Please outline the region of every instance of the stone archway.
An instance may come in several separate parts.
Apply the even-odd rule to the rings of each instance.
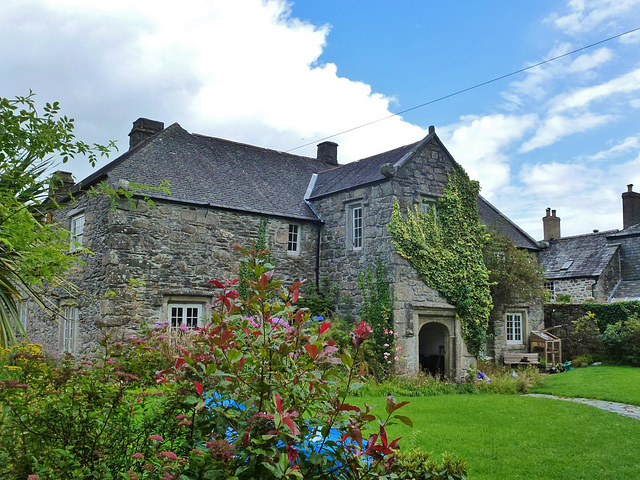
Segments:
[[[420,370],[427,372],[434,377],[443,379],[451,376],[451,345],[449,329],[442,323],[434,321],[423,324],[419,332],[419,339],[418,346]]]

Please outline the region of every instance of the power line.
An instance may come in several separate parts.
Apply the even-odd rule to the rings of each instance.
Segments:
[[[640,30],[640,27],[633,29],[582,47],[571,51],[545,60],[518,70],[494,78],[472,86],[423,103],[389,115],[382,118],[365,123],[334,134],[300,145],[284,152],[288,153],[310,145],[312,145],[361,128],[386,120],[423,107],[452,97],[469,91],[498,81],[523,72],[570,55],[610,41],[635,32]]]

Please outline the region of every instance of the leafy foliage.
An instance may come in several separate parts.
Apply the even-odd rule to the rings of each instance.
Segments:
[[[98,156],[107,156],[114,143],[104,146],[96,144],[89,145],[76,139],[74,135],[74,120],[61,115],[58,102],[45,104],[42,116],[37,111],[32,93],[12,100],[0,96],[0,345],[7,346],[16,343],[16,333],[23,334],[18,317],[18,305],[23,294],[28,295],[45,307],[37,288],[44,283],[55,283],[61,279],[61,274],[77,263],[76,258],[67,254],[69,249],[69,233],[58,226],[43,222],[44,213],[60,206],[55,199],[55,189],[50,196],[49,185],[59,185],[61,180],[50,174],[49,170],[58,158],[62,163],[81,155],[86,156],[91,164],[95,166]]]
[[[268,218],[262,218],[256,236],[256,238],[249,250],[254,250],[258,252],[263,252],[263,257],[265,261],[273,266],[275,266],[272,259],[267,250],[267,232]],[[240,283],[238,287],[238,291],[243,299],[247,299],[248,289],[246,282],[246,280],[257,280],[253,275],[247,260],[241,260],[239,267],[239,275]]]
[[[584,303],[583,306],[585,310],[594,314],[596,319],[597,325],[600,331],[604,332],[607,326],[619,322],[623,322],[629,317],[633,315],[640,315],[640,301],[628,301],[626,302],[619,302],[602,304],[594,303]]]
[[[375,275],[371,268],[367,268],[365,273],[359,276],[359,285],[363,298],[361,313],[361,318],[371,325],[373,329],[373,333],[370,339],[366,344],[369,361],[368,365],[371,373],[378,379],[386,378],[391,372],[395,357],[395,339],[393,329],[393,299],[384,265],[379,258],[375,266]]]
[[[432,458],[430,453],[417,450],[410,452],[404,452],[399,454],[397,464],[395,468],[397,472],[397,478],[401,480],[466,480],[466,463],[462,460],[456,459],[450,455],[444,455],[442,464]]]
[[[494,314],[501,315],[504,306],[515,301],[543,301],[546,295],[544,287],[544,275],[542,267],[533,256],[526,251],[515,247],[510,239],[504,234],[493,228],[489,228],[484,238],[483,251],[483,261],[489,272],[489,278]]]
[[[450,172],[444,194],[437,202],[437,209],[430,209],[428,213],[407,211],[407,219],[403,217],[399,204],[395,203],[389,229],[396,249],[401,256],[407,259],[423,281],[437,290],[454,305],[462,324],[462,333],[468,350],[476,355],[485,347],[487,330],[492,304],[489,282],[489,274],[482,258],[482,246],[483,228],[479,221],[477,206],[478,183],[470,180],[462,168],[455,168]]]
[[[144,337],[130,338],[126,343],[106,346],[104,356],[92,363],[67,361],[54,367],[34,355],[19,372],[20,378],[0,382],[0,404],[4,405],[0,421],[0,477],[25,479],[28,475],[64,479],[250,479],[291,478],[344,479],[389,478],[399,440],[387,437],[387,427],[395,422],[411,425],[410,419],[396,412],[409,402],[398,402],[388,395],[384,414],[375,417],[368,406],[362,408],[347,401],[361,386],[365,367],[361,360],[364,342],[373,334],[370,326],[362,321],[351,331],[351,350],[340,350],[329,336],[333,325],[325,321],[318,328],[307,310],[297,308],[299,282],[284,290],[260,251],[244,251],[253,280],[246,280],[247,300],[242,299],[236,288],[239,280],[210,282],[219,289],[210,324],[185,334],[179,348],[169,343],[163,322],[150,329]]]

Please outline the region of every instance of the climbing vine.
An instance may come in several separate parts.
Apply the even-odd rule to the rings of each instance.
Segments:
[[[268,222],[267,218],[262,218],[258,230],[256,240],[246,249],[247,253],[252,251],[257,253],[263,251],[264,253],[260,255],[266,264],[273,265],[273,261],[271,256],[268,252],[267,237],[267,228]],[[238,275],[240,280],[238,291],[242,299],[247,299],[248,285],[247,287],[246,280],[255,281],[258,279],[252,273],[249,265],[246,259],[240,262]]]
[[[375,267],[375,272],[371,267],[367,267],[366,272],[360,274],[358,283],[363,297],[363,302],[361,312],[361,319],[373,327],[372,335],[366,345],[368,357],[367,362],[372,374],[379,379],[386,378],[391,371],[396,358],[397,349],[393,329],[393,298],[383,262],[378,258]]]
[[[479,183],[471,180],[462,168],[455,168],[449,174],[443,197],[437,200],[437,208],[424,213],[416,209],[414,213],[408,208],[406,220],[397,201],[394,205],[392,219],[388,227],[397,252],[408,261],[426,284],[436,289],[454,305],[462,326],[462,334],[468,349],[475,356],[485,347],[489,317],[492,307],[489,279],[489,274],[482,257],[483,228],[479,221],[477,206]]]

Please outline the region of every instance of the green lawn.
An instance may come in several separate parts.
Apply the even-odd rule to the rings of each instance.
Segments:
[[[388,428],[390,435],[404,437],[401,443],[403,449],[419,448],[437,454],[449,452],[467,461],[469,479],[572,479],[640,479],[640,456],[637,449],[640,444],[640,421],[632,419],[584,405],[547,399],[511,395],[479,394],[400,398],[412,402],[397,412],[410,417],[414,423],[413,430],[401,424]],[[358,403],[378,404],[377,412],[382,414],[385,398],[381,397],[359,397]]]
[[[532,389],[530,393],[539,393],[550,394],[565,397],[579,397],[626,403],[640,406],[640,368],[636,367],[616,366],[589,366],[554,375],[548,375],[543,384]]]

